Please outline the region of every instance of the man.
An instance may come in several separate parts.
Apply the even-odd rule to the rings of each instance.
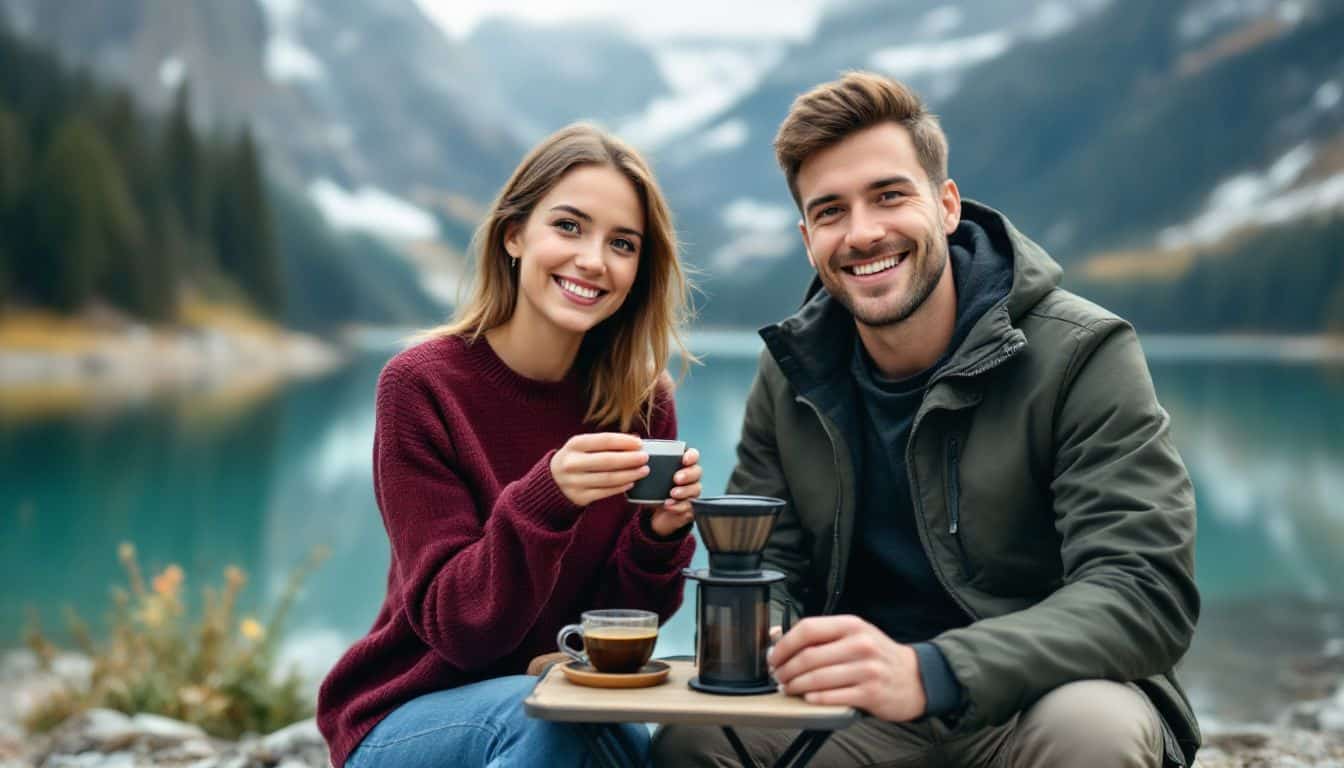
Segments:
[[[1196,720],[1170,671],[1190,642],[1200,603],[1193,580],[1194,498],[1187,474],[1172,442],[1134,331],[1125,321],[1058,287],[1061,268],[999,213],[961,197],[947,173],[947,140],[916,94],[897,81],[855,72],[798,97],[778,133],[775,150],[801,214],[800,232],[817,279],[801,311],[762,332],[766,347],[749,397],[730,492],[776,496],[789,501],[765,551],[766,564],[788,576],[772,597],[776,624],[786,604],[802,619],[774,645],[769,662],[784,692],[818,703],[853,705],[866,717],[830,738],[812,765],[1189,766],[1200,739]],[[717,729],[672,727],[658,734],[653,756],[666,765],[734,765],[733,750]],[[750,751],[767,764],[784,751],[795,733],[740,729]]]

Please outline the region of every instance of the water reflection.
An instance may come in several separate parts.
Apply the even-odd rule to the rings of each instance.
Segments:
[[[1269,721],[1283,712],[1286,704],[1305,693],[1292,671],[1344,634],[1344,530],[1344,438],[1344,367],[1230,362],[1154,363],[1154,379],[1164,404],[1172,415],[1176,439],[1192,475],[1200,507],[1195,570],[1205,604],[1193,646],[1180,671],[1201,714],[1211,721]]]
[[[375,378],[389,353],[367,356],[343,371],[274,392],[253,392],[246,398],[185,397],[146,404],[113,414],[78,414],[0,425],[0,646],[19,642],[24,605],[36,605],[48,629],[59,626],[62,605],[71,604],[89,619],[99,619],[108,607],[107,586],[122,579],[115,555],[117,542],[133,539],[150,569],[177,562],[187,568],[192,592],[234,562],[253,576],[242,598],[246,610],[274,602],[289,572],[316,544],[330,548],[330,560],[311,577],[292,614],[285,654],[302,660],[314,677],[369,626],[382,600],[389,549],[374,500],[369,469]],[[1226,720],[1267,719],[1292,692],[1264,670],[1290,670],[1296,658],[1320,651],[1329,638],[1344,636],[1344,537],[1344,439],[1344,369],[1282,364],[1159,361],[1152,366],[1160,397],[1173,416],[1176,439],[1192,472],[1201,508],[1196,571],[1206,603],[1196,642],[1181,671],[1202,714]],[[744,402],[756,365],[749,343],[741,354],[712,357],[691,372],[678,391],[681,437],[701,450],[706,493],[722,491],[732,466]],[[661,633],[658,654],[689,653],[693,649],[694,594],[689,586],[684,606]],[[706,564],[702,548],[694,565]]]
[[[0,428],[0,561],[5,586],[0,606],[6,640],[18,636],[24,605],[37,605],[45,626],[52,627],[66,604],[92,619],[107,608],[107,585],[125,582],[115,555],[118,541],[134,540],[145,565],[153,569],[177,561],[191,573],[220,574],[227,564],[234,563],[254,574],[265,573],[266,509],[276,465],[277,403],[271,398],[217,419],[178,399],[111,414],[84,415]]]

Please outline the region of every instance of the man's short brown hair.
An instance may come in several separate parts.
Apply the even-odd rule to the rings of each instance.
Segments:
[[[918,94],[901,82],[869,72],[850,72],[838,80],[820,85],[795,99],[775,138],[774,144],[777,160],[784,173],[795,202],[801,210],[802,204],[797,187],[797,176],[802,163],[814,153],[838,143],[853,133],[884,122],[894,122],[906,128],[910,134],[921,166],[935,188],[947,178],[947,141],[936,116],[928,111]]]

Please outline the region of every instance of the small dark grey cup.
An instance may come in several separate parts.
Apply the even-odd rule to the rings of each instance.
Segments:
[[[674,485],[673,476],[681,467],[686,448],[685,442],[672,440],[642,439],[642,448],[649,456],[649,474],[637,481],[625,495],[628,501],[636,504],[651,505],[661,505],[667,500]]]

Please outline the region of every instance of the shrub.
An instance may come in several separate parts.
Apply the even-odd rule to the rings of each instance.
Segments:
[[[114,587],[111,625],[105,643],[94,642],[87,625],[72,610],[67,614],[74,645],[93,660],[92,675],[87,689],[68,686],[42,701],[25,719],[30,731],[43,731],[86,709],[99,707],[134,713],[154,713],[197,724],[211,735],[234,739],[245,733],[267,733],[311,715],[313,709],[296,670],[277,670],[276,650],[283,623],[304,579],[327,555],[320,547],[292,572],[285,589],[267,621],[237,615],[236,603],[247,577],[237,566],[225,568],[222,588],[203,587],[203,608],[198,619],[191,618],[184,599],[185,574],[179,566],[170,564],[146,583],[133,544],[122,543],[117,554],[127,575],[127,587]],[[34,621],[27,637],[28,644],[48,669],[58,650]]]

